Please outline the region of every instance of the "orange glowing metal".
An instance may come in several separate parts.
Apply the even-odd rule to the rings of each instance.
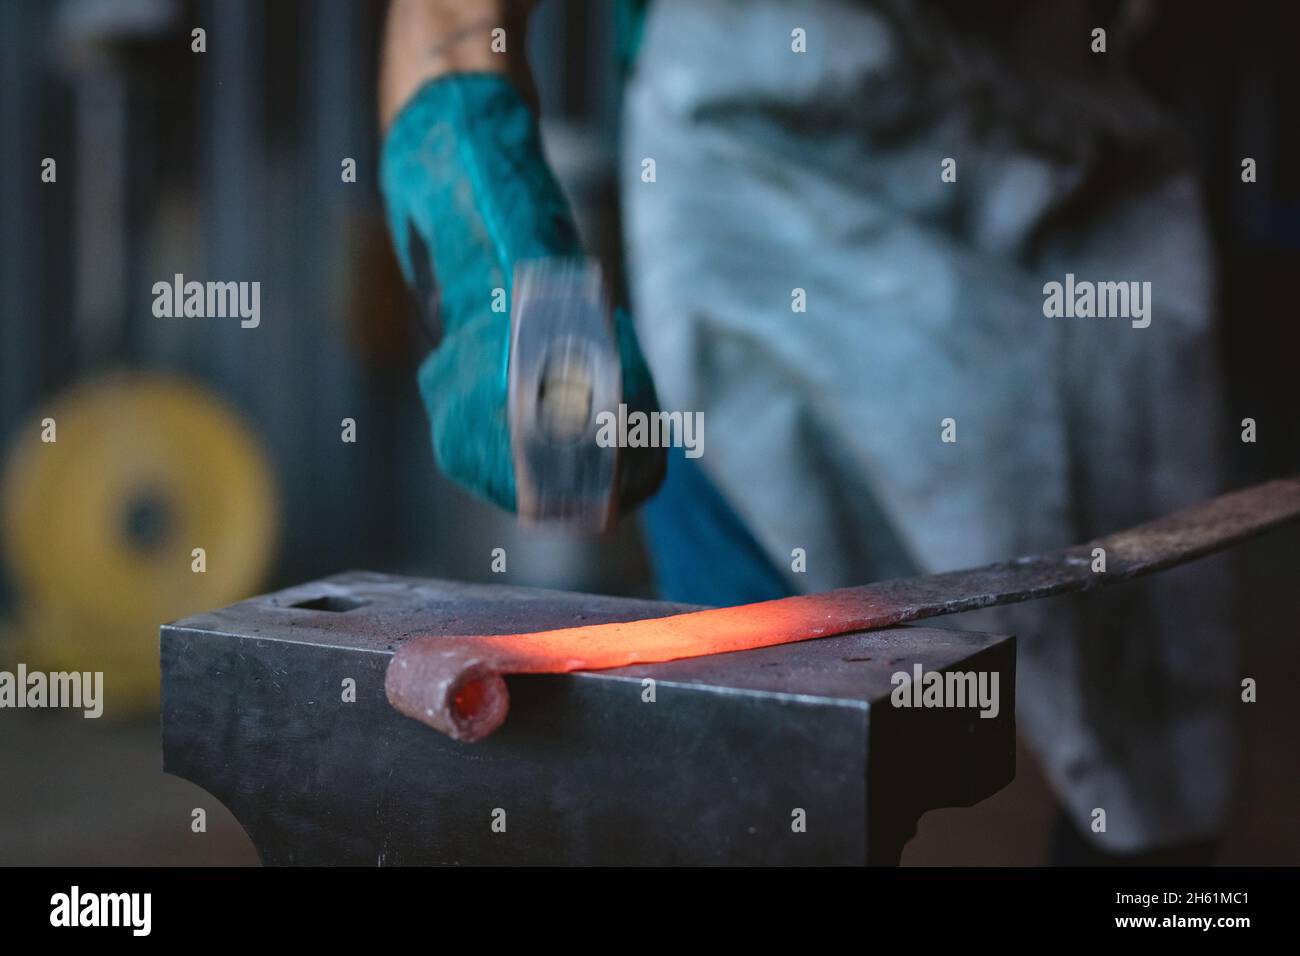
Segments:
[[[502,675],[514,673],[559,673],[610,668],[739,651],[894,625],[926,617],[1092,589],[1194,559],[1300,516],[1300,477],[1275,481],[1219,497],[1137,527],[1069,549],[968,570],[903,579],[747,605],[686,613],[667,617],[512,635],[416,638],[400,648],[388,666],[386,696],[398,710],[459,740],[474,741],[486,736],[502,723],[508,710],[508,695]],[[1094,572],[1094,551],[1105,549],[1106,571]]]

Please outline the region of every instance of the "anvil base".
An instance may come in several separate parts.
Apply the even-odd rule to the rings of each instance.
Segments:
[[[605,671],[507,678],[512,706],[504,727],[480,743],[458,743],[392,710],[384,695],[384,668],[401,642],[423,634],[511,633],[670,614],[686,609],[658,602],[348,572],[163,626],[161,638],[164,769],[204,787],[241,821],[265,864],[893,864],[928,808],[973,805],[1014,777],[1014,641],[1011,637],[922,627],[900,627],[750,651]],[[998,716],[981,718],[977,707],[894,707],[891,677],[918,664],[926,671],[998,674]]]

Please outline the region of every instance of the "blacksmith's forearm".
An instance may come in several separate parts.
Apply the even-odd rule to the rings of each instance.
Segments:
[[[526,20],[536,0],[393,0],[387,15],[380,80],[380,122],[385,131],[405,103],[428,81],[451,72],[499,72],[511,76],[527,99],[536,105],[535,89],[525,54]],[[505,33],[493,34],[498,28]]]

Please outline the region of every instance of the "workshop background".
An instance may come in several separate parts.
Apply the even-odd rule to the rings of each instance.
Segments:
[[[0,580],[0,668],[106,665],[107,707],[100,721],[72,712],[0,711],[0,864],[255,863],[253,848],[231,816],[194,785],[161,774],[157,719],[157,626],[161,621],[348,568],[629,594],[653,593],[634,521],[601,540],[517,531],[513,520],[455,490],[435,471],[413,373],[427,346],[389,248],[376,187],[375,83],[383,0],[11,0],[0,5],[0,431],[3,570]],[[1280,2],[1153,4],[1139,59],[1144,80],[1180,116],[1204,176],[1223,266],[1222,351],[1229,386],[1224,421],[1256,418],[1261,440],[1232,450],[1231,487],[1300,471],[1294,279],[1300,271],[1300,131],[1296,124],[1298,5]],[[1300,681],[1300,619],[1292,536],[1247,545],[1238,599],[1247,675],[1269,676],[1247,720],[1239,800],[1223,863],[1300,863],[1300,763],[1294,748],[1300,697],[1277,690]],[[618,274],[618,208],[614,185],[620,89],[612,3],[547,0],[537,11],[528,43],[540,87],[546,146],[591,245]],[[977,808],[928,814],[904,863],[1039,863],[1054,809],[1030,756],[1022,750],[1016,783]],[[178,273],[194,279],[261,281],[261,327],[244,331],[235,320],[154,318],[152,284]],[[190,550],[196,533],[208,534],[208,574],[190,574]],[[490,550],[508,550],[509,573],[491,574]],[[1258,183],[1240,183],[1240,160],[1258,160]],[[208,809],[208,832],[191,832],[191,808]],[[44,418],[54,417],[61,443],[41,443]],[[193,28],[206,30],[206,53],[191,52]],[[357,182],[341,181],[343,159],[356,159]],[[56,159],[56,181],[41,181],[43,158]],[[356,421],[356,443],[340,440],[344,418]]]

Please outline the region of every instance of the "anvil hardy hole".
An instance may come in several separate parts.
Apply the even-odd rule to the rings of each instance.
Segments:
[[[294,608],[342,613],[365,606],[369,602],[338,595],[326,595],[294,603],[290,607]]]

